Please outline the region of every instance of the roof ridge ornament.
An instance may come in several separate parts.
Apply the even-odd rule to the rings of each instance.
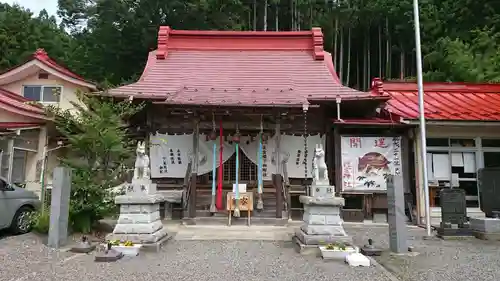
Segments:
[[[312,29],[313,43],[313,54],[314,60],[324,60],[324,56],[323,35],[322,31],[320,27],[313,27]]]
[[[37,58],[41,58],[45,59],[48,58],[48,53],[42,48],[38,48],[34,53],[34,57]]]
[[[371,88],[372,92],[381,95],[383,95],[384,92],[383,87],[383,81],[379,78],[377,77],[372,79]]]
[[[164,60],[166,58],[168,51],[168,42],[169,36],[171,29],[169,26],[160,26],[160,28],[158,34],[158,44],[157,49],[156,58],[160,60]]]

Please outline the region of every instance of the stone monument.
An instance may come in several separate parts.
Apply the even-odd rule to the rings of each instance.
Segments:
[[[500,199],[500,168],[483,168],[478,170],[478,179],[479,189],[481,192],[481,209],[485,214],[486,218],[470,218],[470,227],[473,231],[474,236],[479,239],[486,240],[500,240],[500,207],[498,203]]]
[[[441,222],[439,228],[437,229],[438,237],[445,239],[447,238],[471,236],[473,235],[472,230],[469,226],[467,218],[465,190],[457,188],[451,189],[447,188],[440,191],[441,212]]]
[[[325,160],[325,153],[321,145],[316,145],[312,169],[313,180],[310,192],[311,196],[300,196],[300,202],[304,204],[303,225],[297,229],[293,238],[298,252],[305,254],[315,254],[319,253],[319,246],[331,243],[352,243],[351,239],[344,230],[343,225],[343,221],[340,216],[340,211],[345,202],[343,197],[335,197],[334,186],[329,185],[328,172]]]
[[[136,150],[137,156],[135,164],[134,176],[131,183],[127,186],[125,195],[120,195],[115,198],[115,203],[120,205],[120,214],[116,225],[113,232],[106,237],[107,240],[119,240],[123,242],[130,241],[136,244],[142,244],[144,249],[151,248],[158,250],[162,244],[168,240],[167,230],[163,226],[160,216],[160,203],[164,202],[164,197],[157,192],[156,185],[150,180],[149,165],[149,158],[146,153],[145,142],[139,142]]]
[[[59,248],[67,243],[68,233],[69,206],[71,190],[71,181],[72,173],[70,168],[64,167],[55,167],[53,175],[53,186],[51,198],[50,215],[50,222],[47,246],[54,248]]]
[[[394,175],[387,175],[386,179],[387,185],[388,216],[389,230],[389,245],[392,252],[397,253],[406,253],[408,249],[407,246],[407,238],[406,219],[404,203],[404,193],[403,186],[396,186],[394,182]]]

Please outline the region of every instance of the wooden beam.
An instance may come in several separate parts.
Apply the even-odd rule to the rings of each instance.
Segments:
[[[192,164],[191,183],[190,187],[189,206],[189,218],[196,218],[196,186],[197,180],[198,164],[199,158],[198,160],[199,146],[199,121],[196,117],[193,121],[194,130],[193,131],[193,147]]]
[[[274,177],[274,181],[276,190],[275,195],[276,193],[276,218],[282,218],[283,212],[283,184],[281,156],[281,126],[280,121],[278,118],[275,128],[276,143],[275,144],[275,157],[276,169]]]

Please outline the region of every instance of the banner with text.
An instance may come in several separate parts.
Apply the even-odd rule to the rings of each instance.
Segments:
[[[394,175],[394,182],[395,186],[402,186],[403,182],[402,175],[401,144],[401,137],[369,137],[341,136],[342,167],[342,191],[387,191],[386,179],[387,175]]]

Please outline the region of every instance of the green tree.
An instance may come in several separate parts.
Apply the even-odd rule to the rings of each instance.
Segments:
[[[134,154],[135,142],[130,138],[127,121],[142,108],[142,105],[136,105],[126,101],[116,102],[110,99],[84,95],[83,93],[79,93],[79,102],[72,103],[75,109],[69,110],[62,110],[56,107],[51,107],[47,109],[54,117],[54,122],[57,130],[66,143],[67,147],[64,154],[60,159],[63,165],[70,167],[73,171],[71,196],[70,201],[70,223],[73,230],[86,233],[90,231],[94,223],[113,210],[114,206],[112,189],[123,182],[123,178],[127,171],[125,167],[131,167]]]

